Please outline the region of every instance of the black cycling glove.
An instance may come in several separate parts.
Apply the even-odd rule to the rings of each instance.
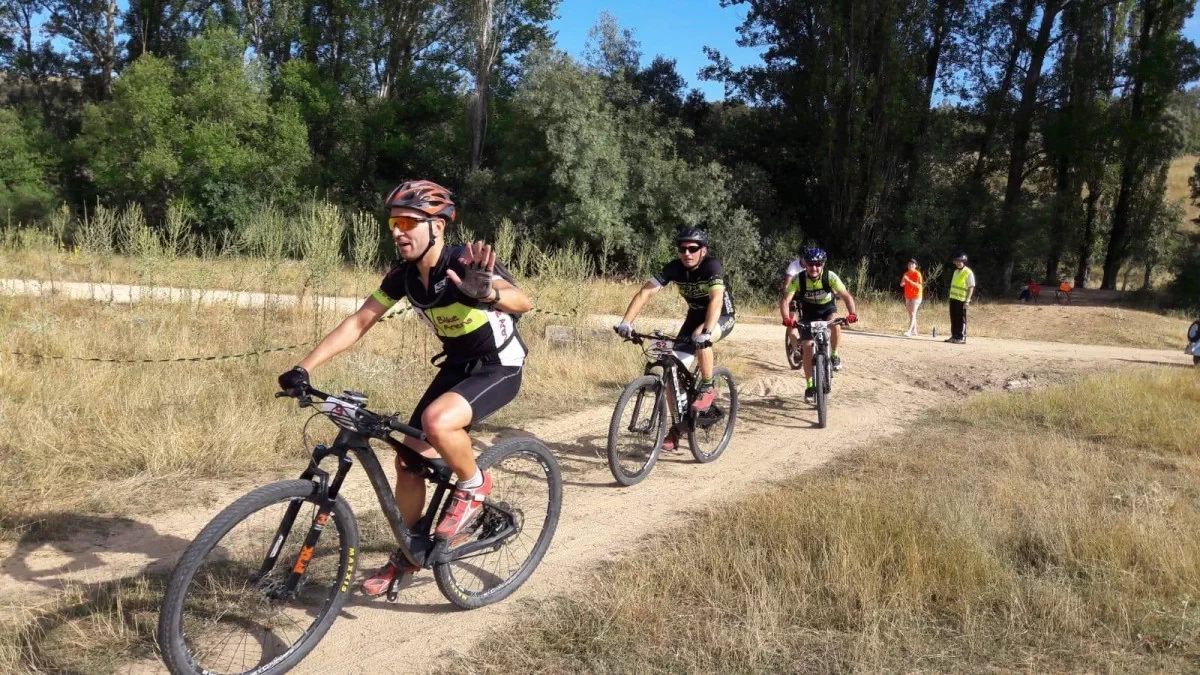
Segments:
[[[306,369],[298,365],[278,376],[278,382],[281,390],[291,395],[298,395],[302,394],[311,387],[309,375]]]

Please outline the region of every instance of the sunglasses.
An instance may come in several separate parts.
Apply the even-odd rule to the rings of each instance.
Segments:
[[[389,225],[389,229],[398,229],[404,232],[410,231],[421,225],[431,222],[434,219],[422,218],[417,218],[409,216],[391,216],[388,221]]]
[[[806,266],[809,267],[819,268],[824,266],[825,262],[805,262]]]
[[[697,245],[692,245],[688,246],[678,246],[678,253],[686,253],[693,254],[698,252],[704,247]]]

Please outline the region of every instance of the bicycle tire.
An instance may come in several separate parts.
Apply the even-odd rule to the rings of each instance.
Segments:
[[[659,379],[650,375],[644,375],[634,380],[627,386],[618,400],[609,427],[607,443],[607,457],[610,470],[615,480],[620,484],[627,487],[637,484],[647,477],[654,467],[660,454],[665,436],[668,416],[663,388]],[[623,429],[623,414],[626,407],[637,394],[644,391],[653,396],[651,406],[658,408],[658,427],[653,430],[652,446],[649,450],[644,463],[635,471],[627,471],[621,461],[620,440]],[[643,405],[647,404],[643,398]]]
[[[238,525],[268,507],[300,499],[315,505],[318,497],[318,486],[310,480],[286,480],[260,487],[243,496],[225,508],[205,526],[184,552],[171,575],[164,597],[157,629],[157,637],[164,662],[170,672],[176,675],[210,672],[202,665],[194,662],[184,632],[184,610],[193,579],[210,552]],[[338,565],[331,591],[311,625],[287,651],[264,664],[257,664],[245,672],[266,673],[283,673],[295,666],[316,647],[336,618],[348,598],[354,570],[354,557],[359,545],[359,532],[355,517],[348,503],[339,496],[330,515],[339,535]],[[288,542],[302,541],[312,524],[311,520],[298,515],[292,526]],[[275,563],[290,569],[294,559],[281,555]]]
[[[513,593],[529,578],[544,556],[554,535],[561,510],[563,484],[560,467],[552,452],[540,441],[534,438],[522,437],[499,442],[484,452],[476,461],[481,470],[493,469],[504,459],[518,455],[526,455],[536,460],[549,485],[546,515],[536,541],[526,558],[515,572],[495,585],[480,592],[471,592],[464,589],[455,576],[455,570],[467,566],[462,560],[438,563],[433,570],[439,590],[452,604],[462,609],[474,609],[499,602]],[[502,499],[505,477],[500,470],[493,470],[494,488],[490,499]],[[501,544],[500,550],[517,540],[519,533]]]
[[[827,356],[823,354],[815,354],[813,358],[813,370],[815,394],[815,399],[818,415],[817,428],[826,428],[828,411],[828,385],[826,381],[829,372],[826,368]]]
[[[726,449],[732,438],[736,424],[739,403],[736,383],[730,371],[722,366],[713,370],[714,384],[719,380],[725,380],[728,397],[726,416],[727,424],[719,441],[712,451],[705,452],[698,439],[695,423],[689,431],[689,446],[693,456],[699,463],[708,463],[717,459]],[[713,405],[718,405],[723,402],[718,398]]]
[[[799,341],[796,342],[794,347],[791,338],[791,328],[785,329],[785,357],[789,367],[793,370],[800,370],[803,366],[803,349]]]

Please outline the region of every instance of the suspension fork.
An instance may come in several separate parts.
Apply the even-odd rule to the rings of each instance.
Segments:
[[[659,418],[660,410],[657,401],[664,391],[664,375],[655,372],[655,368],[660,368],[661,364],[648,364],[644,372],[645,375],[652,375],[658,378],[659,382],[653,401],[651,414],[646,429],[635,428],[643,404],[646,391],[642,389],[639,390],[634,402],[634,406],[628,429],[632,433],[648,432],[655,429],[660,422]]]
[[[301,476],[302,479],[318,478],[317,491],[318,509],[300,550],[291,568],[284,586],[278,593],[280,597],[289,598],[294,595],[313,555],[320,536],[328,522],[346,475],[353,464],[353,460],[348,455],[348,448],[339,434],[338,440],[331,449],[319,444],[315,450],[312,461]],[[293,499],[285,512],[267,555],[255,579],[262,579],[273,569],[299,514],[305,500]],[[318,466],[326,456],[337,456],[338,464],[333,480],[329,482],[329,474]]]

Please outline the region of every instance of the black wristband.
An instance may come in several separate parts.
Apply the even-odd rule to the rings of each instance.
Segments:
[[[481,301],[485,304],[494,306],[496,304],[501,300],[500,293],[500,289],[496,287],[493,287],[493,291],[495,295],[494,299],[489,298],[488,300]]]

